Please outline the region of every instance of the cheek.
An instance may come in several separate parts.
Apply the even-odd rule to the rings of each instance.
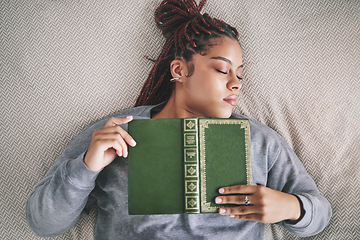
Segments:
[[[204,98],[208,98],[212,96],[214,97],[217,96],[222,96],[221,92],[222,93],[224,88],[224,84],[219,80],[210,74],[209,73],[205,73],[200,76],[193,76],[193,77],[189,83],[188,88],[191,92],[199,97]]]

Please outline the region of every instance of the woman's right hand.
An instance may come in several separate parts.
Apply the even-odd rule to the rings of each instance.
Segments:
[[[132,116],[129,116],[124,118],[114,117],[110,118],[109,120],[102,129],[96,130],[93,133],[91,141],[88,150],[84,159],[85,164],[90,170],[94,171],[98,171],[102,169],[106,166],[110,164],[117,156],[122,156],[126,158],[128,154],[127,144],[133,147],[137,144],[130,135],[123,129],[119,125],[127,123],[134,119]]]

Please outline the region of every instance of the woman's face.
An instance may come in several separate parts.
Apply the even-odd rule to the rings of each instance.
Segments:
[[[193,116],[200,117],[225,118],[229,118],[237,102],[237,98],[241,87],[242,59],[242,50],[239,43],[235,40],[225,37],[217,39],[211,40],[215,45],[209,50],[207,55],[203,56],[199,54],[195,54],[191,62],[194,66],[194,73],[189,77],[185,77],[182,83],[181,89],[183,98],[184,109]]]

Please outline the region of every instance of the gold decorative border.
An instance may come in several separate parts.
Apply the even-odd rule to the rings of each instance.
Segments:
[[[185,213],[200,213],[199,196],[199,177],[198,144],[198,137],[197,133],[198,127],[198,118],[189,118],[187,119],[183,119],[183,132],[184,162],[185,200]]]
[[[197,119],[195,118],[187,118],[186,120],[186,117],[183,121],[184,125],[183,124],[183,128],[185,132],[197,132],[197,127],[198,129],[197,123]]]
[[[208,202],[206,196],[206,170],[205,137],[205,130],[209,124],[226,125],[224,124],[231,125],[233,124],[238,125],[245,130],[245,148],[246,166],[247,170],[246,174],[247,184],[252,185],[251,161],[250,148],[250,127],[249,120],[245,119],[200,119],[199,122],[199,140],[200,162],[200,169],[201,191],[201,197],[200,202],[201,200],[200,211],[203,212],[215,212],[219,207],[211,207],[211,202]]]
[[[192,210],[192,213],[194,213],[198,212],[199,208],[198,205],[199,207],[199,201],[198,196],[186,196],[185,201],[186,201],[185,205],[186,203],[186,209],[188,210]]]
[[[196,133],[184,133],[184,147],[197,147],[198,143],[198,141]]]
[[[198,180],[186,180],[185,183],[185,193],[188,194],[196,194],[200,193],[197,191],[199,190],[198,187]],[[195,187],[194,186],[194,190],[189,189],[189,185],[191,185],[192,183]]]
[[[184,167],[185,173],[185,179],[190,178],[198,178],[198,164],[196,163],[194,164],[185,164],[185,169]],[[190,173],[191,168],[192,170]]]
[[[184,147],[184,158],[185,162],[198,162],[198,153],[197,148]]]

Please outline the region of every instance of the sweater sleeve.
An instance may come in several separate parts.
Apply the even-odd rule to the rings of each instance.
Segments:
[[[35,187],[33,191],[28,198],[26,205],[26,218],[31,229],[40,236],[52,236],[59,235],[67,231],[74,226],[82,214],[86,212],[85,207],[90,205],[89,196],[95,186],[95,180],[100,172],[94,172],[87,168],[83,160],[86,151],[89,145],[93,131],[100,128],[105,124],[106,119],[98,122],[77,136],[66,148],[45,176]]]
[[[332,214],[332,211],[329,203],[320,193],[315,183],[304,167],[302,163],[291,149],[279,135],[275,145],[275,149],[273,149],[277,154],[277,156],[273,162],[268,175],[268,187],[287,193],[296,195],[301,202],[304,211],[301,219],[293,225],[287,221],[283,221],[277,224],[282,225],[282,226],[297,235],[303,237],[312,236],[322,231],[328,224]]]
[[[125,117],[130,115],[137,119],[146,119],[150,118],[150,111],[154,106],[140,106],[142,107],[133,108],[116,113],[101,120],[92,125],[72,140],[45,176],[35,187],[33,191],[29,196],[26,205],[26,216],[28,224],[33,231],[40,236],[54,236],[64,233],[74,226],[82,214],[87,214],[92,206],[96,203],[96,199],[91,195],[92,191],[95,187],[97,177],[100,172],[94,172],[87,168],[84,162],[84,157],[91,141],[92,135],[95,130],[100,129],[106,124],[110,117]],[[124,124],[120,126],[127,132],[128,125]]]
[[[90,194],[95,185],[95,180],[98,173],[89,171],[83,161],[84,154],[81,154],[78,158],[71,160],[67,160],[62,162],[50,176],[50,174],[36,186],[29,198],[26,205],[26,210],[27,220],[31,229],[40,236],[52,236],[61,234],[67,231],[76,224],[84,209]]]

